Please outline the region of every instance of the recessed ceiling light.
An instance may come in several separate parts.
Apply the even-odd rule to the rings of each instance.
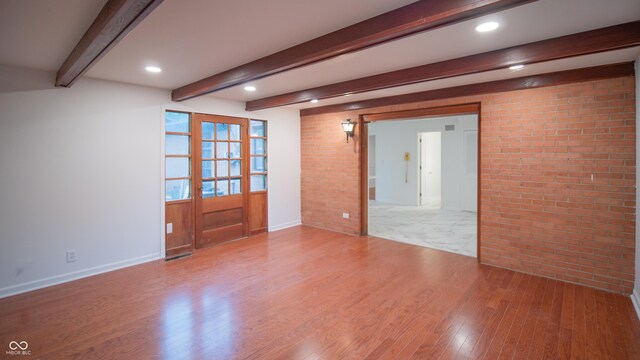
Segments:
[[[524,65],[520,65],[522,64],[518,65],[514,65],[509,67],[510,70],[520,70],[520,69],[524,68]]]
[[[318,101],[318,99],[313,99],[309,102],[313,103],[317,103]]]
[[[492,31],[498,28],[499,26],[500,25],[496,22],[485,22],[487,23],[483,23],[477,26],[475,29],[478,32],[487,32]]]
[[[252,86],[246,86],[245,85],[244,90],[250,92],[256,91],[256,87]]]
[[[163,70],[161,68],[154,66],[149,66],[145,67],[145,70],[152,73],[159,73]]]

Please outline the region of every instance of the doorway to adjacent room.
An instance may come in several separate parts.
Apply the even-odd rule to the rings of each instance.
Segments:
[[[388,121],[375,121],[366,123],[367,147],[368,198],[367,205],[367,233],[371,235],[474,257],[478,256],[478,124],[478,114],[462,114],[449,116],[386,119]]]

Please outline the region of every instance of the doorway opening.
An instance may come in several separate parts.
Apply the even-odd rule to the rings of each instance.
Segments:
[[[369,235],[474,257],[478,257],[478,173],[479,143],[478,139],[479,117],[478,112],[450,115],[445,113],[439,116],[412,116],[404,119],[401,114],[393,118],[368,120],[365,116],[363,130],[367,140],[364,163],[366,163],[367,177],[366,227],[363,232]]]

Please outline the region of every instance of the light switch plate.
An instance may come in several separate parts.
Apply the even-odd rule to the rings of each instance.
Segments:
[[[172,223],[167,223],[166,226],[166,230],[167,234],[171,234],[173,232],[173,228]]]

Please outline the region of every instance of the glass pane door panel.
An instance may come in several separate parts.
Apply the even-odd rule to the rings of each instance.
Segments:
[[[229,124],[217,123],[216,126],[217,140],[228,140],[229,138]]]
[[[190,175],[190,163],[189,158],[166,158],[166,162],[165,167],[166,178],[170,178],[189,177]]]
[[[213,142],[202,141],[202,158],[205,159],[209,159],[214,158],[213,147]]]
[[[202,125],[202,139],[214,140],[215,136],[215,124],[213,123],[207,122],[203,122]]]
[[[216,147],[216,158],[220,159],[221,158],[229,158],[229,143],[225,142],[217,142]]]
[[[190,180],[185,179],[183,180],[167,180],[166,185],[165,192],[167,201],[176,200],[188,199],[190,196]]]
[[[215,178],[215,172],[214,174],[215,165],[215,161],[205,160],[206,161],[202,161],[202,178],[205,179],[211,178]]]
[[[230,182],[230,194],[239,194],[242,192],[241,189],[241,179],[231,179]]]
[[[201,143],[202,165],[202,197],[207,198],[240,194],[242,193],[242,186],[243,169],[241,157],[242,153],[242,126],[238,124],[202,122],[202,139]],[[264,144],[258,146],[264,146]]]
[[[266,175],[251,175],[250,183],[251,191],[261,191],[266,190]]]
[[[251,154],[254,155],[264,155],[265,153],[265,143],[264,139],[251,139]]]
[[[238,177],[241,176],[241,160],[232,160],[231,163],[230,176],[234,177]]]
[[[266,158],[261,156],[258,156],[254,157],[252,156],[250,160],[251,166],[251,172],[266,172]]]
[[[255,137],[265,137],[265,123],[262,121],[251,120],[250,123],[250,136]]]
[[[230,143],[230,158],[241,158],[241,143],[237,142],[234,142]]]
[[[229,161],[227,160],[218,160],[217,162],[216,171],[217,171],[216,175],[218,178],[223,177],[229,177]]]
[[[166,135],[166,155],[187,155],[190,153],[189,144],[189,135]]]
[[[214,190],[215,186],[215,181],[203,181],[202,192],[202,197],[205,198],[215,197],[216,195]]]
[[[218,180],[217,183],[217,189],[216,196],[224,196],[229,195],[229,180]]]
[[[235,140],[239,141],[241,139],[240,136],[240,129],[241,129],[240,125],[236,124],[231,124],[230,127],[230,140]]]
[[[187,113],[173,112],[167,111],[165,118],[165,132],[179,132],[188,133],[190,132],[189,125],[190,115]]]

